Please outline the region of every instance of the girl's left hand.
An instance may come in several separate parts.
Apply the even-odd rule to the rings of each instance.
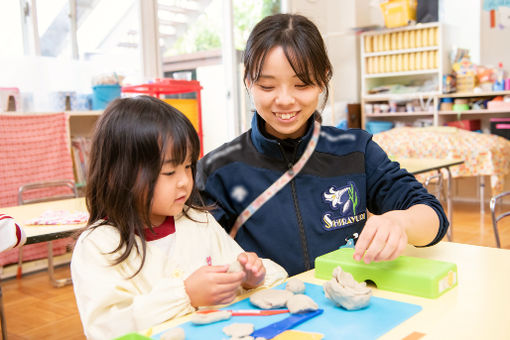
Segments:
[[[265,277],[266,271],[261,259],[257,255],[256,253],[250,252],[246,252],[240,254],[237,259],[243,267],[245,274],[246,274],[242,284],[243,288],[247,289],[251,289],[256,287],[260,285],[263,281]]]
[[[369,218],[366,223],[355,246],[354,258],[357,262],[363,258],[365,263],[396,259],[403,251],[408,243],[408,239],[405,228],[400,222],[400,219],[391,218],[384,215],[375,215]]]

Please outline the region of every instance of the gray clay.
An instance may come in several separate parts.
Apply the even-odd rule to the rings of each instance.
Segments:
[[[287,302],[287,307],[292,314],[300,313],[310,311],[314,311],[318,309],[318,306],[313,299],[306,295],[300,294],[296,294],[289,298]]]
[[[243,268],[241,264],[236,260],[230,264],[228,269],[227,272],[232,273],[236,272],[240,272],[243,271]]]
[[[285,289],[290,291],[294,293],[295,294],[304,294],[305,290],[305,286],[304,282],[299,279],[295,278],[292,278],[288,280],[288,281]]]
[[[195,324],[200,324],[200,325],[213,323],[219,321],[223,320],[227,320],[231,318],[231,312],[223,310],[218,311],[209,313],[194,313],[191,318],[191,322]]]
[[[173,328],[167,331],[161,335],[160,339],[163,340],[185,340],[186,337],[184,329],[183,329],[179,327],[177,328]]]
[[[357,310],[366,307],[369,303],[372,292],[370,288],[366,286],[366,282],[358,283],[351,274],[343,271],[339,265],[333,272],[333,278],[325,283],[323,285],[325,296],[337,305],[349,310]]]
[[[254,305],[262,309],[267,309],[284,307],[286,305],[287,301],[294,294],[288,290],[270,289],[264,289],[266,290],[261,290],[255,293],[250,296],[250,302]]]
[[[250,323],[233,323],[229,325],[228,325],[223,328],[223,331],[225,334],[234,338],[240,338],[248,336],[254,331],[254,325]]]

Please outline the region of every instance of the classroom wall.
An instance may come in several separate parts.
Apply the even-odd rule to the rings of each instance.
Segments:
[[[497,66],[499,62],[502,62],[504,68],[507,72],[507,76],[510,76],[510,7],[500,7],[496,13],[496,21],[497,27],[493,28],[490,27],[490,15],[488,11],[481,10],[481,20],[480,29],[481,35],[480,46],[481,64],[488,65]],[[504,12],[508,19],[505,23],[506,26],[502,27],[498,26],[501,22],[500,11]]]
[[[334,118],[327,117],[325,122],[335,126],[342,117],[338,112],[344,112],[346,103],[359,101],[360,92],[359,65],[359,45],[357,37],[351,28],[357,26],[361,16],[356,15],[359,7],[368,4],[370,0],[326,0],[320,1],[298,0],[288,0],[288,12],[305,15],[316,24],[323,35],[330,59],[333,65],[333,78],[330,84],[330,100],[327,104],[327,109],[336,113]]]
[[[227,131],[229,125],[225,123],[228,118],[225,102],[217,99],[225,97],[224,90],[226,86],[224,70],[221,64],[197,67],[197,79],[203,88],[201,93],[202,99],[202,115],[203,139],[204,154],[212,150],[228,141],[229,132]]]

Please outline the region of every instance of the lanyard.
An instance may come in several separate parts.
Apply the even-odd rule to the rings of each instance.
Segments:
[[[230,232],[231,237],[234,239],[239,229],[257,210],[277,193],[299,173],[310,158],[316,147],[320,132],[321,124],[315,120],[313,134],[307,145],[306,149],[298,161],[276,181],[247,206],[237,218]]]

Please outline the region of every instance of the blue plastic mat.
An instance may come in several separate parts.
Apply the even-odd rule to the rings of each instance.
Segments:
[[[305,294],[309,296],[324,310],[322,314],[297,326],[295,329],[305,331],[321,333],[325,335],[324,340],[349,339],[376,339],[420,311],[422,306],[376,297],[371,298],[369,306],[361,310],[349,311],[336,306],[325,297],[322,286],[306,283],[306,289]],[[189,322],[180,326],[186,332],[186,339],[204,339],[211,340],[229,338],[222,332],[222,328],[232,323],[252,323],[258,329],[285,318],[289,314],[280,314],[269,316],[237,316],[227,320],[207,325],[198,326]],[[230,306],[225,309],[258,309],[249,303],[249,299],[245,299]],[[153,339],[159,339],[162,333],[152,336]],[[276,289],[282,289],[286,286],[283,284],[276,287]]]

